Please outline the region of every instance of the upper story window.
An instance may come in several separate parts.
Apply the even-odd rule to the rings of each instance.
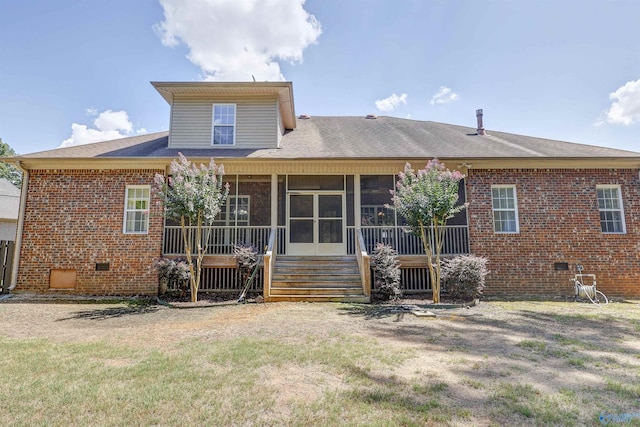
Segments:
[[[236,110],[236,104],[213,104],[213,139],[212,144],[215,145],[226,146],[235,145],[235,132]]]
[[[132,185],[126,187],[125,199],[123,233],[128,234],[145,234],[148,232],[149,222],[150,188],[148,185]]]
[[[491,187],[492,193],[492,201],[494,224],[494,231],[497,233],[519,233],[518,212],[516,190],[515,185],[496,185]]]
[[[618,185],[597,185],[597,195],[600,218],[601,229],[603,233],[625,233],[625,229],[624,214],[620,188]]]

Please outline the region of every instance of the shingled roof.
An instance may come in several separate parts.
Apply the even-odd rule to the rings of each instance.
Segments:
[[[179,150],[187,157],[294,159],[371,159],[390,158],[401,159],[438,157],[442,159],[545,158],[640,158],[640,153],[629,151],[498,132],[488,131],[486,135],[478,135],[475,128],[425,121],[420,121],[383,116],[372,119],[361,117],[318,117],[297,120],[297,128],[286,132],[282,139],[280,148],[268,149],[168,149],[168,131],[84,145],[62,148],[20,156],[25,158],[175,158]]]

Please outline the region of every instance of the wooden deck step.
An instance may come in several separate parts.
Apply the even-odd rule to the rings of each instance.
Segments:
[[[281,256],[276,259],[272,280],[270,295],[266,300],[273,301],[322,301],[369,302],[370,298],[364,295],[357,263],[355,256],[324,256],[320,257],[300,256]]]

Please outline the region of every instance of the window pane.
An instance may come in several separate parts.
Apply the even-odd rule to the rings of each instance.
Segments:
[[[511,211],[494,211],[494,216],[495,232],[516,232],[515,212]]]
[[[233,125],[235,120],[234,121],[235,115],[235,105],[214,105],[214,125]]]
[[[603,232],[610,233],[619,233],[623,232],[622,222],[621,217],[621,213],[613,211],[601,211],[600,213],[601,227]]]
[[[214,129],[214,139],[213,143],[217,145],[233,145],[234,143],[233,138],[233,134],[234,130],[233,126],[215,126]]]

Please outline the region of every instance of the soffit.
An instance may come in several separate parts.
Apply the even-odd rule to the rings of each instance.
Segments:
[[[363,159],[356,161],[352,159],[256,159],[215,157],[215,163],[224,165],[226,173],[274,174],[348,174],[352,173],[371,174],[393,174],[401,171],[408,161],[414,169],[423,168],[431,158],[411,158]],[[494,159],[484,158],[450,159],[440,158],[447,168],[465,171],[469,169],[572,169],[576,170],[593,169],[640,169],[640,159],[604,159],[600,158],[586,159],[512,159],[498,158]],[[89,159],[67,158],[48,159],[44,158],[22,158],[19,163],[22,168],[30,170],[44,169],[49,170],[97,170],[111,169],[115,170],[130,169],[163,170],[167,168],[172,160],[171,158],[93,158]],[[197,164],[209,164],[210,157],[189,157],[189,160]]]

